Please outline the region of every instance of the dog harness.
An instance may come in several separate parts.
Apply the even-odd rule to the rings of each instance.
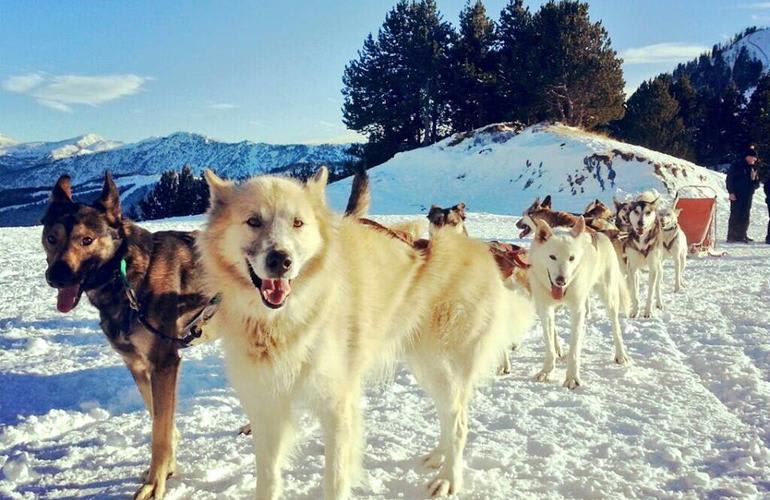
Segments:
[[[167,335],[151,325],[142,311],[133,289],[127,277],[127,263],[124,257],[120,260],[119,272],[119,276],[122,282],[130,306],[131,312],[128,319],[129,325],[133,316],[147,330],[154,335],[159,338],[173,343],[177,343],[179,348],[186,348],[191,346],[193,342],[201,337],[203,333],[202,328],[217,311],[221,300],[221,294],[219,293],[213,296],[209,301],[193,318],[182,330],[183,337],[175,337]]]

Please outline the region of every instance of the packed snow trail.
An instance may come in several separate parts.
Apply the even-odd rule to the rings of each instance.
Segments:
[[[483,386],[472,405],[464,498],[685,497],[768,497],[770,491],[770,314],[768,310],[770,246],[723,246],[731,255],[717,259],[690,259],[686,273],[687,288],[683,294],[672,294],[673,265],[668,261],[664,278],[665,311],[653,320],[624,320],[626,343],[634,364],[626,368],[614,365],[610,326],[597,307],[589,321],[583,357],[583,386],[572,392],[560,386],[566,367],[559,363],[549,384],[533,382],[543,356],[539,325],[512,356],[513,373]],[[73,313],[62,315],[55,311],[55,292],[44,283],[45,262],[38,228],[0,229],[0,299],[0,498],[57,498],[70,497],[127,498],[139,485],[139,476],[149,463],[150,421],[128,371],[103,338],[95,310],[84,300]],[[218,343],[184,350],[177,421],[181,434],[177,474],[169,481],[167,498],[252,498],[255,485],[251,439],[235,434],[246,419],[225,377]],[[365,484],[353,492],[357,498],[423,498],[433,471],[425,469],[418,458],[434,446],[438,429],[434,410],[407,370],[399,368],[390,383],[370,389],[366,403]],[[285,498],[320,498],[324,450],[316,420],[303,415],[293,462],[285,471]],[[513,217],[471,214],[467,228],[475,236],[513,241],[516,234]],[[145,224],[153,230],[199,227],[200,217]],[[560,312],[556,325],[564,346],[568,337],[568,316]],[[759,237],[767,218],[756,209],[752,236]]]

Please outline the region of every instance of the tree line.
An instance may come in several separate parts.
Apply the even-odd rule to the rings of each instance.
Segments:
[[[601,128],[621,118],[624,112],[622,61],[612,47],[610,38],[602,23],[590,20],[588,3],[573,0],[549,1],[532,13],[522,0],[510,0],[496,20],[490,18],[481,0],[468,2],[460,14],[458,28],[445,21],[434,0],[401,0],[387,13],[382,28],[366,38],[355,59],[346,66],[343,77],[343,120],[347,127],[366,136],[368,140],[358,152],[367,168],[382,163],[398,152],[434,143],[455,132],[466,131],[494,122],[517,121],[527,125],[547,119],[590,129]]]
[[[727,163],[738,157],[750,142],[755,144],[761,156],[770,155],[770,77],[764,75],[762,62],[752,58],[745,45],[736,50],[732,43],[757,30],[752,27],[739,34],[729,44],[713,46],[712,50],[687,63],[679,65],[673,72],[662,74],[643,83],[628,99],[625,117],[614,125],[613,132],[621,139],[712,167]]]

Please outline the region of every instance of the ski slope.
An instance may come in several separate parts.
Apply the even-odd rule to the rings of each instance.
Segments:
[[[583,357],[584,385],[572,392],[560,386],[566,366],[558,365],[551,384],[532,381],[542,362],[542,344],[538,326],[512,358],[513,374],[493,380],[478,393],[472,405],[464,491],[458,498],[480,499],[539,498],[714,498],[725,496],[753,498],[770,497],[770,277],[768,273],[770,245],[724,246],[730,256],[689,261],[685,294],[672,294],[673,268],[669,261],[663,280],[667,310],[653,320],[624,320],[626,344],[633,363],[629,368],[613,365],[610,324],[596,313],[589,321]],[[39,227],[0,229],[0,410],[0,498],[127,498],[139,485],[139,476],[149,464],[150,421],[128,371],[102,337],[95,310],[85,301],[68,316],[55,312],[55,292],[46,285]],[[255,483],[250,439],[235,432],[246,419],[224,375],[219,344],[215,343],[184,350],[177,421],[182,437],[179,447],[177,475],[168,482],[168,499],[253,498]],[[424,498],[426,485],[435,473],[422,467],[418,458],[432,447],[439,431],[434,410],[407,370],[399,369],[390,383],[369,389],[366,404],[365,483],[354,491],[355,498]],[[287,499],[320,499],[324,452],[317,421],[305,415],[301,421],[294,461],[284,472]],[[470,214],[467,228],[475,236],[513,241],[517,232],[510,216]],[[201,217],[147,223],[153,230],[200,227]],[[761,238],[767,219],[763,206],[755,206],[752,236]],[[556,326],[565,343],[569,318],[560,313]],[[388,216],[379,219],[391,222],[404,217]]]

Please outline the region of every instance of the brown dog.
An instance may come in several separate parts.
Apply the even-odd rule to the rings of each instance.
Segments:
[[[174,423],[177,378],[180,363],[179,348],[201,333],[196,322],[204,311],[211,312],[210,299],[202,293],[193,232],[167,231],[152,233],[122,217],[118,190],[108,172],[105,176],[101,196],[91,205],[73,201],[69,176],[61,176],[53,189],[43,220],[42,242],[48,262],[46,279],[50,286],[58,290],[57,309],[64,314],[77,307],[83,292],[99,311],[102,330],[113,348],[122,357],[133,377],[152,417],[152,459],[144,483],[135,496],[140,499],[164,497],[166,478],[175,472],[175,452],[178,436]]]
[[[465,210],[465,204],[461,202],[451,207],[445,208],[436,205],[432,205],[427,216],[430,223],[429,230],[431,234],[439,228],[446,226],[451,227],[457,232],[462,234],[469,235],[465,226],[466,213]]]

